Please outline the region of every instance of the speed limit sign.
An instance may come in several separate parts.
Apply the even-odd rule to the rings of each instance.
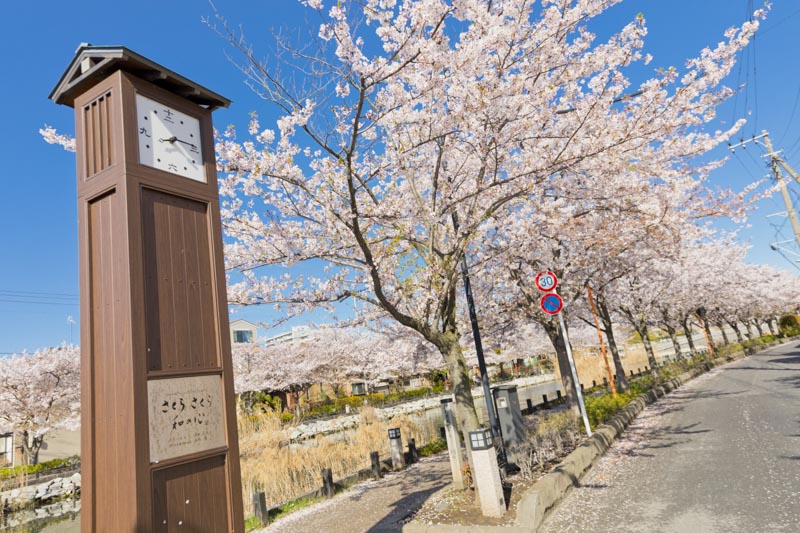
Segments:
[[[546,292],[552,291],[556,288],[558,284],[558,280],[554,273],[549,271],[538,273],[535,279],[535,284],[537,288],[541,291]]]

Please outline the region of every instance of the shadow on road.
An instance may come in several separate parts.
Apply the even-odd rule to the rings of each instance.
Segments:
[[[719,391],[713,391],[705,389],[698,389],[694,390],[679,390],[674,392],[670,395],[671,401],[670,405],[661,409],[658,416],[678,412],[684,410],[684,405],[695,400],[708,399],[719,399],[745,394],[747,390],[725,392]]]
[[[792,365],[792,364],[796,365],[800,365],[800,354],[790,357],[784,357],[777,359],[772,359],[768,361],[769,363],[780,364]]]
[[[411,479],[399,475],[395,481],[383,487],[396,487],[403,497],[393,502],[384,517],[373,526],[366,531],[370,533],[376,533],[394,531],[400,531],[402,527],[401,521],[417,511],[430,496],[449,484],[448,480],[437,471],[415,476]],[[434,483],[429,488],[419,491],[419,484]],[[354,501],[359,501],[366,492],[350,497]]]
[[[793,376],[788,376],[774,379],[769,381],[785,384],[796,387],[800,387],[800,374]]]

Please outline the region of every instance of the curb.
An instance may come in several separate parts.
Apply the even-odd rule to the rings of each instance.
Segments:
[[[644,408],[689,381],[709,371],[713,368],[745,357],[745,353],[739,353],[734,356],[720,357],[682,374],[639,396],[608,421],[597,428],[591,437],[572,452],[551,472],[539,479],[523,496],[517,508],[516,524],[512,526],[460,525],[428,524],[406,524],[402,529],[403,533],[426,533],[433,532],[456,533],[486,533],[495,532],[518,533],[535,533],[541,525],[548,512],[554,508],[569,492],[574,486],[578,486],[581,478],[607,450],[616,439]],[[798,341],[794,339],[784,342],[774,342],[764,346],[759,352],[778,346]]]

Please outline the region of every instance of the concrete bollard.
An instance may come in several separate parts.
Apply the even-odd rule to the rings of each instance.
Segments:
[[[333,498],[335,491],[332,475],[332,470],[329,468],[323,468],[322,471],[322,483],[323,481],[322,491],[323,495],[327,498]]]
[[[371,468],[373,479],[377,480],[381,478],[381,465],[379,456],[379,452],[375,451],[371,451],[370,456]]]
[[[390,428],[388,432],[390,443],[392,466],[394,471],[405,469],[405,461],[400,432],[400,428]]]
[[[467,488],[464,480],[464,462],[458,428],[456,422],[455,411],[452,398],[442,398],[441,405],[444,423],[445,437],[447,442],[448,452],[450,462],[454,488],[458,490],[462,490]]]
[[[257,492],[252,495],[252,501],[254,510],[254,514],[261,524],[265,526],[269,524],[268,510],[266,505],[265,494],[264,492]]]
[[[474,465],[473,479],[477,489],[483,516],[499,517],[503,516],[506,510],[505,499],[497,459],[497,454],[493,442],[491,429],[483,429],[476,431],[469,432],[470,445],[473,467]]]

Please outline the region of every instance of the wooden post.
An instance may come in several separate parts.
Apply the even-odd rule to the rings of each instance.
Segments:
[[[372,475],[375,480],[381,479],[381,465],[379,457],[379,452],[375,451],[370,452],[370,456]]]
[[[229,100],[121,46],[81,46],[49,98],[75,109],[80,274],[82,427],[81,432],[82,469],[81,528],[84,533],[101,532],[244,531],[238,442],[211,110],[229,105]]]
[[[332,475],[332,470],[329,468],[323,468],[322,471],[322,480],[323,484],[322,489],[323,495],[327,498],[331,498],[335,495],[335,490]]]
[[[264,492],[257,492],[252,495],[253,506],[255,515],[261,523],[261,524],[265,526],[269,524],[269,519],[268,510],[266,505],[265,494]]]
[[[417,462],[419,457],[415,444],[415,438],[409,438],[407,443],[410,461],[412,463]]]

